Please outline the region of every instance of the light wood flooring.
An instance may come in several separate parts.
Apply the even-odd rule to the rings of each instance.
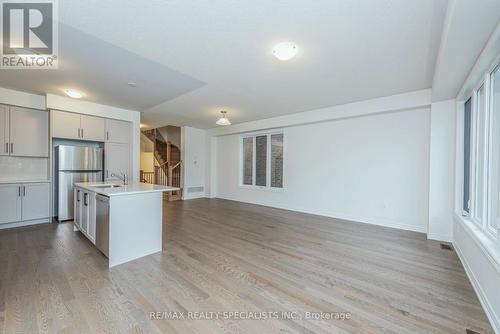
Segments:
[[[223,200],[202,199],[182,202],[166,202],[164,210],[164,251],[108,270],[106,259],[78,232],[73,232],[71,223],[46,225],[0,231],[0,333],[250,333],[465,333],[466,327],[481,333],[493,333],[455,252],[441,249],[439,242],[429,241],[421,234]],[[222,316],[217,320],[150,320],[150,312],[242,312],[293,312],[294,319],[242,320]],[[305,320],[306,312],[346,312],[352,316],[350,320]]]

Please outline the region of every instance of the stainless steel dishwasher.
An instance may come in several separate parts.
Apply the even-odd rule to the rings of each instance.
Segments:
[[[109,197],[100,195],[96,195],[96,247],[107,257],[109,257]]]

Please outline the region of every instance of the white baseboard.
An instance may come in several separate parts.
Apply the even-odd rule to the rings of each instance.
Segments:
[[[184,194],[182,199],[185,200],[197,199],[202,198],[206,198],[205,193],[194,193],[190,194]]]
[[[46,218],[44,219],[33,220],[27,221],[16,222],[12,223],[0,224],[0,230],[14,228],[26,226],[42,224],[50,223],[51,219],[50,218]]]
[[[459,243],[453,243],[454,248],[465,270],[467,276],[473,288],[477,295],[481,305],[482,306],[493,329],[496,334],[500,334],[500,319],[498,319],[485,293],[476,277],[470,268],[465,257],[462,252],[458,244]]]
[[[452,242],[453,240],[453,239],[452,235],[448,235],[435,233],[428,232],[427,235],[427,239],[432,240],[448,242]]]

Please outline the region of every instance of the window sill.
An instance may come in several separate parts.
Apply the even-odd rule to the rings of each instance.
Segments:
[[[492,236],[486,233],[481,229],[469,218],[465,217],[455,214],[456,219],[458,220],[463,228],[472,238],[487,257],[489,261],[493,264],[496,270],[500,273],[500,246],[497,240]]]
[[[261,186],[243,185],[239,185],[239,188],[243,189],[260,191],[275,192],[282,192],[286,189],[284,188],[263,187]]]

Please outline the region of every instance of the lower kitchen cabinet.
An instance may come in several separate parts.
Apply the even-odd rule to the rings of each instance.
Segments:
[[[22,185],[20,184],[0,184],[0,224],[21,221],[22,207],[21,189]]]
[[[95,193],[91,192],[84,191],[78,188],[75,188],[75,216],[74,221],[75,225],[91,242],[95,244],[96,223],[95,219],[96,215],[96,198]]]
[[[20,183],[14,183],[10,184],[0,184],[0,224],[11,223],[43,219],[48,219],[50,214],[49,209],[49,183],[28,183],[24,184]]]
[[[31,183],[29,184],[23,184],[22,195],[22,220],[31,220],[45,218],[49,216],[49,183]]]

